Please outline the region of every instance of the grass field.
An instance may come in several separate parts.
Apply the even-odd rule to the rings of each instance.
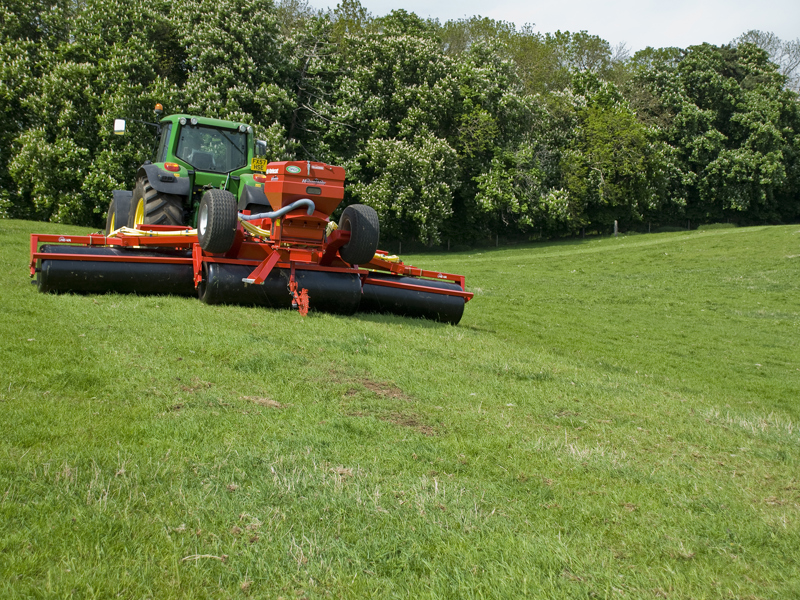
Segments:
[[[396,317],[364,315],[348,318],[241,307],[206,306],[193,299],[167,297],[42,295],[27,280],[28,234],[85,231],[58,225],[0,219],[0,598],[158,598],[799,598],[800,582],[800,226],[766,227],[631,236],[406,257],[417,266],[465,274],[475,296],[458,327]]]

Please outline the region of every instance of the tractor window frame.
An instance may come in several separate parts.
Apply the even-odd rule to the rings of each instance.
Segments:
[[[161,135],[155,163],[162,163],[166,161],[169,149],[169,143],[172,127],[172,123],[171,122],[162,126],[161,131]]]

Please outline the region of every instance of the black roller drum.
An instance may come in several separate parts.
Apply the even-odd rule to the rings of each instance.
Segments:
[[[255,267],[251,266],[214,263],[207,263],[203,282],[200,286],[200,299],[207,304],[231,304],[264,306],[274,308],[291,308],[292,296],[288,289],[290,274],[289,269],[273,268],[263,285],[247,284],[241,281],[250,275]],[[341,273],[296,269],[295,274],[299,289],[308,289],[309,305],[311,310],[347,315],[353,315],[358,308],[361,295],[360,277],[356,274]]]
[[[195,295],[192,264],[143,263],[131,262],[80,260],[50,260],[40,259],[40,268],[37,280],[38,288],[40,292],[117,293]],[[43,253],[52,253],[94,256],[143,257],[170,257],[191,258],[191,250],[181,250],[157,252],[126,248],[43,245],[39,251]]]
[[[361,312],[375,312],[396,314],[402,316],[424,318],[457,325],[463,314],[465,301],[463,297],[370,284],[370,280],[384,280],[415,285],[462,291],[460,286],[451,282],[429,280],[375,273],[371,273],[363,286],[363,293],[360,308]]]

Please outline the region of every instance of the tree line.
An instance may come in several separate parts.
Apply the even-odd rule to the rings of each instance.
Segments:
[[[169,113],[183,112],[252,123],[274,160],[297,158],[343,165],[349,174],[346,201],[369,204],[379,212],[383,240],[413,240],[426,244],[471,242],[499,237],[520,239],[607,231],[616,220],[623,230],[715,222],[754,223],[794,222],[800,218],[800,105],[797,94],[800,41],[786,42],[769,33],[750,31],[723,47],[706,44],[684,48],[649,48],[632,54],[586,32],[541,34],[528,27],[477,17],[440,23],[400,10],[383,17],[372,17],[356,0],[342,0],[335,10],[317,11],[303,0],[144,0],[6,0],[0,10],[0,216],[101,226],[114,189],[130,189],[137,166],[154,154],[155,138],[142,121],[153,121],[153,105],[159,101]],[[121,138],[111,133],[114,118],[129,118],[129,134]]]

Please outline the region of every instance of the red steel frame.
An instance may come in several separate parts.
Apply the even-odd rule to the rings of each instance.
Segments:
[[[275,239],[255,237],[243,230],[240,223],[233,246],[226,254],[209,254],[202,250],[195,235],[152,236],[146,232],[190,230],[173,226],[139,225],[142,236],[128,235],[119,237],[96,234],[81,236],[42,234],[31,234],[30,275],[34,278],[38,259],[59,260],[148,263],[185,264],[193,266],[195,288],[201,283],[203,278],[203,265],[207,263],[219,263],[251,265],[254,269],[246,281],[253,284],[262,284],[274,267],[291,269],[290,284],[296,307],[304,315],[308,308],[308,297],[305,290],[298,290],[294,276],[295,269],[359,274],[363,283],[459,297],[468,302],[474,294],[465,290],[465,276],[421,269],[404,263],[385,260],[389,253],[381,250],[368,264],[351,267],[338,258],[338,249],[349,241],[350,232],[335,230],[322,244],[300,245],[293,241],[282,241],[279,228]],[[149,257],[55,253],[43,253],[38,251],[41,243],[70,244],[84,246],[105,246],[129,248],[147,248],[192,249],[192,257]],[[381,279],[369,278],[372,271],[419,278],[418,284]],[[446,289],[425,285],[426,279],[452,282],[460,286],[460,290]],[[265,223],[254,222],[260,226],[266,225],[269,220],[265,219]]]

